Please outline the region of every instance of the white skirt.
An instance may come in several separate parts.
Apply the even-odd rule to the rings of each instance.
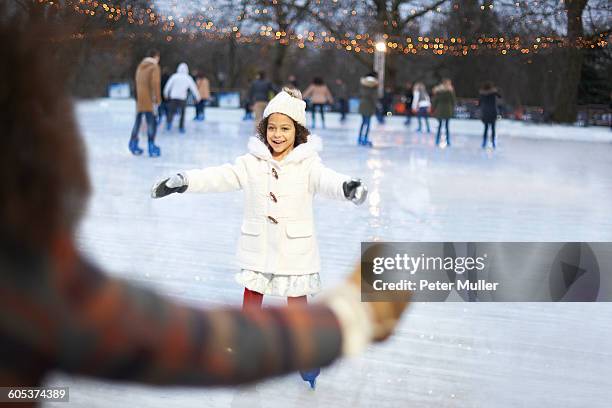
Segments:
[[[293,297],[316,294],[321,290],[321,286],[319,273],[315,273],[303,275],[282,275],[266,273],[243,269],[235,275],[236,281],[247,289],[267,295],[287,297]]]

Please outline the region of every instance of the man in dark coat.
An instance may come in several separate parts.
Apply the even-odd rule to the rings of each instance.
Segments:
[[[167,101],[162,92],[161,97],[161,102],[158,107],[158,113],[157,124],[160,125],[164,116],[168,117],[168,110]],[[161,89],[163,89],[167,83],[170,77],[170,73],[168,68],[164,67],[162,70],[161,81]]]
[[[484,131],[482,145],[483,149],[487,147],[488,129],[491,128],[491,138],[493,150],[496,146],[496,139],[495,126],[498,113],[497,104],[497,100],[500,96],[492,81],[487,81],[483,83],[479,92],[479,105],[481,113],[481,119],[484,124]]]
[[[248,98],[255,116],[255,127],[256,129],[263,116],[263,112],[270,98],[270,94],[276,94],[278,91],[276,87],[269,81],[265,77],[265,71],[260,71],[256,79],[251,84],[249,91],[249,96]]]
[[[411,124],[412,115],[413,93],[414,92],[413,88],[413,84],[410,80],[406,82],[404,97],[405,110],[406,118],[404,124],[408,126]]]

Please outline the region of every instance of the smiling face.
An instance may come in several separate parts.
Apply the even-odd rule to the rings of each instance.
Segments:
[[[281,160],[289,154],[293,150],[295,141],[296,129],[293,120],[284,114],[278,113],[273,113],[268,118],[266,133],[266,139],[269,145],[272,149],[272,156],[277,160]]]

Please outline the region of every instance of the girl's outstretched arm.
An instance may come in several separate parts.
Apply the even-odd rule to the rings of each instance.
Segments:
[[[320,158],[318,158],[313,164],[310,171],[310,189],[313,193],[322,195],[327,198],[341,200],[345,198],[342,186],[344,182],[350,180],[350,177],[335,171],[323,165]]]
[[[194,192],[222,192],[233,191],[241,189],[247,181],[246,161],[248,156],[246,155],[237,158],[234,164],[229,164],[201,169],[189,170],[164,179],[154,184],[151,194],[152,198],[160,198],[173,193]]]
[[[330,169],[323,165],[319,158],[313,165],[310,172],[310,189],[316,194],[320,194],[328,198],[341,200],[344,199],[349,200],[358,205],[362,204],[367,196],[367,189],[360,179],[351,179],[351,177],[347,176]]]
[[[189,170],[184,173],[188,183],[187,192],[222,192],[235,191],[243,188],[247,181],[246,161],[250,155],[245,155],[237,158],[234,164],[229,164],[201,169]]]

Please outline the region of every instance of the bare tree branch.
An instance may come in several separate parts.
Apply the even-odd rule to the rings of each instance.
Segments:
[[[420,11],[410,15],[401,21],[400,25],[402,28],[406,26],[409,22],[422,16],[430,12],[431,11],[436,9],[448,1],[449,0],[437,0],[435,3],[427,7]]]

